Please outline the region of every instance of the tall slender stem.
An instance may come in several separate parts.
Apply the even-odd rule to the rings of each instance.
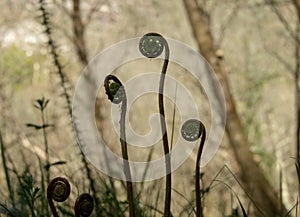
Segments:
[[[182,126],[181,131],[182,137],[186,140],[190,142],[192,142],[196,141],[201,137],[200,145],[198,150],[196,163],[195,172],[195,183],[196,203],[196,216],[199,217],[203,217],[203,213],[201,197],[200,180],[201,182],[201,172],[200,168],[201,158],[206,138],[206,130],[204,124],[200,121],[196,119],[188,119]]]
[[[129,162],[128,159],[128,155],[126,138],[125,125],[125,120],[127,108],[127,101],[126,96],[122,103],[121,113],[120,126],[120,131],[121,137],[120,142],[121,140],[122,153],[124,165],[124,171],[126,179],[127,189],[127,195],[128,199],[130,216],[133,217],[135,217],[135,211],[134,200],[133,191],[132,180]]]
[[[45,147],[46,161],[46,167],[47,165],[46,174],[46,182],[49,183],[50,181],[50,166],[49,153],[49,149],[47,135],[46,129],[45,125],[46,127],[46,122],[45,118],[44,109],[41,109],[42,126],[44,142]]]
[[[126,179],[127,191],[127,197],[129,205],[129,209],[130,217],[134,217],[136,216],[135,212],[135,208],[133,192],[132,180],[130,166],[128,159],[128,155],[126,137],[125,124],[125,120],[127,109],[127,100],[125,91],[123,86],[119,79],[116,76],[112,75],[108,75],[105,79],[104,86],[105,84],[106,93],[108,97],[113,103],[118,104],[122,102],[121,112],[120,125],[120,136],[121,148],[123,159],[124,171]],[[114,84],[115,88],[114,90],[110,85]],[[110,83],[110,81],[114,82],[115,83]]]
[[[206,131],[204,125],[203,128],[201,138],[200,146],[198,150],[196,165],[195,172],[195,183],[196,201],[196,216],[199,217],[203,217],[203,213],[201,197],[200,180],[201,182],[201,166],[200,168],[201,158],[205,141],[206,137]]]
[[[165,48],[165,58],[163,67],[161,73],[160,81],[159,86],[158,101],[159,99],[159,108],[160,116],[161,130],[163,137],[163,143],[165,158],[166,174],[167,172],[166,179],[166,186],[165,199],[164,216],[166,217],[170,217],[171,215],[170,209],[171,207],[171,188],[172,184],[171,177],[171,161],[169,152],[169,148],[167,131],[165,114],[164,107],[164,85],[167,68],[169,60],[169,48],[167,43],[165,39],[163,39],[164,44]]]
[[[54,204],[52,200],[48,200],[49,206],[53,215],[53,217],[59,217],[58,212],[57,212]]]
[[[157,33],[146,33],[141,39],[139,45],[140,52],[147,58],[155,58],[159,56],[165,48],[165,55],[164,62],[160,76],[158,97],[160,117],[160,121],[162,136],[164,153],[165,157],[166,177],[165,201],[164,212],[164,217],[171,217],[171,210],[170,212],[171,204],[171,161],[169,153],[169,148],[167,131],[165,114],[164,107],[164,88],[165,78],[169,61],[169,47],[167,42],[164,37]]]

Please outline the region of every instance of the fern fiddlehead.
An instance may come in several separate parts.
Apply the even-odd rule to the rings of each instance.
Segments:
[[[70,184],[67,179],[66,179],[62,177],[55,177],[49,184],[47,190],[47,198],[49,206],[54,217],[59,217],[58,213],[54,205],[54,201],[59,202],[63,202],[67,200],[70,195],[71,191],[71,187]],[[93,211],[94,205],[94,201],[92,196],[91,195],[87,193],[82,193],[76,200],[74,208],[76,217],[86,217],[90,216]]]
[[[62,177],[56,177],[58,178],[54,178],[49,184],[47,190],[47,199],[52,213],[54,217],[59,217],[53,201],[60,202],[64,202],[69,197],[71,189],[70,185],[67,179],[66,179]]]
[[[196,216],[199,217],[203,217],[203,211],[201,197],[200,181],[201,177],[200,166],[201,158],[203,150],[206,137],[206,130],[204,125],[201,121],[194,119],[190,119],[185,122],[182,126],[181,130],[181,134],[184,139],[191,142],[197,140],[201,137],[200,145],[198,150],[196,163],[195,174],[195,183],[196,203]]]
[[[171,217],[171,182],[171,162],[169,152],[169,148],[167,131],[165,114],[164,107],[164,88],[165,78],[169,61],[169,47],[167,42],[165,38],[161,35],[157,33],[147,33],[140,39],[139,48],[140,52],[147,58],[157,58],[165,49],[165,54],[164,63],[161,72],[158,97],[159,104],[160,120],[163,144],[164,152],[165,156],[166,174],[167,172],[166,179],[165,204],[164,209],[164,217]]]
[[[130,217],[136,217],[135,210],[133,191],[132,180],[129,162],[128,161],[128,155],[126,137],[125,124],[125,120],[127,109],[127,100],[125,91],[124,87],[121,82],[116,76],[112,75],[108,75],[105,79],[104,84],[105,89],[109,100],[113,103],[116,104],[122,103],[121,111],[120,126],[120,137],[121,147],[123,159],[125,178],[126,176],[127,193],[127,197],[129,205],[129,209]]]
[[[94,202],[93,198],[90,194],[86,193],[82,193],[84,194],[79,195],[77,199],[76,200],[74,208],[75,212],[75,216],[78,217],[89,217],[93,211],[94,207]]]

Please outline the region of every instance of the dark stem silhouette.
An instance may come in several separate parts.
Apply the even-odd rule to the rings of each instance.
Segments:
[[[201,158],[205,141],[206,137],[206,131],[203,125],[203,130],[202,132],[200,146],[198,151],[196,164],[195,173],[195,183],[196,201],[196,216],[199,217],[203,217],[203,211],[201,197],[201,190],[200,186],[201,176],[201,168],[200,166],[201,162]]]
[[[197,157],[195,171],[195,184],[196,204],[196,216],[199,217],[203,217],[203,210],[201,198],[201,190],[200,186],[201,176],[201,158],[206,138],[206,130],[204,125],[201,121],[194,119],[190,119],[185,122],[182,127],[181,130],[182,137],[186,140],[192,142],[198,140],[201,136],[200,145],[198,150]]]
[[[121,147],[123,159],[125,178],[126,176],[127,193],[127,197],[129,205],[129,209],[130,217],[136,217],[135,210],[133,191],[132,180],[129,162],[128,159],[128,155],[126,137],[125,124],[125,120],[127,109],[127,101],[126,94],[124,88],[124,87],[121,82],[116,76],[112,75],[108,75],[105,79],[104,84],[106,92],[108,98],[112,103],[117,104],[122,103],[121,111],[120,126],[120,137]]]
[[[171,177],[171,162],[169,152],[169,148],[167,131],[165,114],[164,107],[164,88],[165,78],[169,61],[169,47],[167,42],[164,37],[157,33],[147,33],[141,38],[139,48],[141,53],[148,58],[153,58],[158,57],[162,52],[165,48],[165,57],[163,66],[161,71],[161,75],[159,85],[159,89],[158,98],[159,104],[160,120],[161,128],[165,158],[166,174],[167,172],[166,179],[165,204],[164,209],[164,217],[171,217],[171,210],[170,212],[171,204],[171,184],[172,186]]]

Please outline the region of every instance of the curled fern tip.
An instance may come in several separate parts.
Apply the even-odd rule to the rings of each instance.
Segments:
[[[188,141],[196,141],[201,136],[203,129],[203,123],[202,125],[201,121],[194,119],[189,119],[191,120],[187,120],[182,126],[181,130],[181,134],[184,139]]]
[[[146,33],[140,40],[139,45],[139,49],[142,54],[143,55],[148,58],[155,58],[159,56],[163,52],[164,46],[163,37],[157,33]]]

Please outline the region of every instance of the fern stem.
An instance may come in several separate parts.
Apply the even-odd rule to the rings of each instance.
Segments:
[[[168,44],[164,38],[163,40],[165,48],[165,57],[164,64],[162,69],[161,74],[159,85],[159,91],[158,95],[159,107],[160,116],[161,130],[163,137],[163,145],[165,157],[166,177],[165,201],[164,214],[165,217],[170,217],[171,215],[171,210],[170,212],[171,204],[171,188],[172,184],[171,175],[171,161],[169,152],[169,148],[167,131],[165,114],[164,107],[164,95],[163,97],[164,89],[165,78],[166,74],[169,60],[169,48]]]
[[[125,121],[127,109],[127,101],[126,94],[124,88],[124,87],[121,82],[116,76],[112,75],[108,75],[105,79],[104,84],[106,92],[108,98],[112,103],[117,104],[122,103],[121,111],[120,126],[120,136],[121,148],[123,159],[125,177],[126,179],[127,197],[129,205],[129,209],[130,217],[136,217],[133,191],[132,180],[128,155],[126,137],[126,132]]]
[[[199,147],[197,156],[195,172],[195,183],[196,201],[196,216],[199,217],[203,217],[203,210],[201,198],[201,190],[200,186],[201,176],[201,166],[200,168],[201,158],[205,141],[206,137],[206,131],[204,125],[203,127],[202,134],[201,136],[200,147]]]

